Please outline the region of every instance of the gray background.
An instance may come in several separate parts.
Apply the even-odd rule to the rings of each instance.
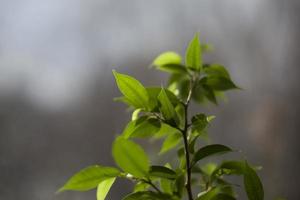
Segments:
[[[299,181],[299,154],[298,137],[300,111],[299,106],[299,68],[298,64],[300,27],[299,22],[299,1],[295,0],[221,0],[191,0],[187,1],[173,0],[150,1],[132,0],[115,1],[111,0],[0,0],[0,200],[64,200],[95,199],[95,191],[84,193],[70,192],[54,195],[55,191],[75,172],[83,167],[93,164],[113,165],[110,149],[115,135],[121,132],[129,116],[123,105],[112,101],[113,97],[119,96],[111,71],[113,69],[135,76],[146,85],[162,84],[167,76],[147,68],[156,55],[167,50],[173,50],[183,54],[187,43],[198,30],[201,34],[201,40],[214,44],[215,52],[205,58],[210,61],[222,63],[227,66],[233,78],[244,90],[229,93],[229,102],[217,107],[204,108],[209,113],[217,116],[210,131],[212,138],[217,142],[222,142],[242,151],[252,163],[261,164],[264,168],[260,173],[264,183],[266,192],[266,200],[281,196],[291,200],[300,200]],[[126,181],[118,181],[108,199],[121,199],[122,195],[130,191],[131,185]],[[202,110],[193,105],[193,112]],[[148,152],[156,152],[147,148]]]

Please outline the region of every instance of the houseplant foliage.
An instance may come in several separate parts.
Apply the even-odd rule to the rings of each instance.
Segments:
[[[117,179],[128,179],[135,184],[133,192],[124,197],[123,200],[143,199],[148,200],[177,200],[181,199],[196,200],[233,200],[238,198],[236,191],[236,185],[228,181],[227,177],[234,175],[240,176],[243,180],[243,187],[249,200],[264,200],[263,187],[254,167],[245,160],[224,160],[218,163],[204,162],[209,157],[232,152],[230,147],[220,144],[198,145],[207,133],[207,128],[214,117],[201,113],[189,117],[188,110],[191,101],[200,104],[207,102],[217,104],[219,97],[229,90],[238,88],[232,80],[226,68],[221,65],[203,63],[202,54],[210,50],[210,45],[201,44],[197,33],[186,48],[185,62],[183,62],[181,56],[174,52],[164,52],[153,61],[153,66],[157,69],[169,73],[170,76],[167,87],[146,87],[133,77],[113,71],[118,87],[123,96],[117,99],[132,108],[132,118],[121,135],[116,138],[112,146],[112,155],[118,167],[110,167],[99,165],[90,166],[80,171],[70,178],[67,182],[59,191],[71,190],[84,191],[97,188],[97,200],[104,200],[108,194],[111,187]],[[151,162],[143,148],[136,142],[136,138],[158,138],[164,140],[159,155],[172,151],[176,151],[178,156],[175,163],[171,160],[160,165]]]

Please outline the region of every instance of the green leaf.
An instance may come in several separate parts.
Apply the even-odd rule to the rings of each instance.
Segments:
[[[158,111],[158,95],[160,94],[161,90],[161,88],[157,87],[147,87],[146,89],[149,95],[151,104],[152,104],[152,110],[157,111]],[[168,89],[164,89],[167,95],[173,106],[176,106],[179,102],[178,98],[170,91]]]
[[[132,191],[136,192],[143,191],[147,190],[150,186],[149,184],[141,181],[142,182],[138,182],[134,187],[134,190]]]
[[[154,138],[156,139],[163,138],[161,137],[167,136],[178,133],[179,131],[175,128],[165,123],[161,123],[161,127],[159,131],[154,135]]]
[[[181,134],[179,132],[175,132],[177,133],[171,134],[167,137],[163,143],[162,147],[159,153],[160,154],[166,153],[168,151],[174,148],[180,143],[182,135],[181,137]]]
[[[215,76],[224,77],[230,79],[230,76],[227,70],[226,70],[224,66],[217,64],[212,64],[208,65],[204,65],[204,72],[209,76]]]
[[[192,127],[193,131],[201,132],[201,131],[205,129],[208,125],[209,124],[208,119],[206,115],[201,113],[202,114],[198,114],[192,117]]]
[[[161,124],[159,120],[154,118],[151,118],[144,116],[142,117],[141,117],[136,120],[129,122],[122,134],[125,139],[130,138],[139,138],[150,137],[154,135],[160,130]]]
[[[254,170],[249,166],[247,162],[245,162],[244,175],[244,184],[247,195],[249,200],[263,200],[264,198],[264,193],[263,186],[260,180],[260,179]]]
[[[220,189],[216,187],[215,187],[211,188],[211,189],[207,191],[201,192],[196,200],[210,200],[212,199],[219,193]]]
[[[177,175],[175,174],[177,173],[172,170],[166,167],[162,166],[151,166],[150,168],[149,175],[153,177],[156,177],[168,179],[175,179]]]
[[[228,147],[220,144],[214,144],[212,145],[208,145],[201,148],[196,152],[193,158],[193,163],[195,163],[202,159],[212,155],[221,154],[233,151]]]
[[[106,197],[111,187],[115,181],[116,178],[111,178],[106,180],[105,180],[101,182],[98,186],[97,191],[97,200],[105,200]]]
[[[164,200],[168,199],[172,200],[175,199],[171,196],[167,194],[160,193],[156,193],[151,191],[139,191],[141,192],[132,193],[128,195],[124,198],[121,200]]]
[[[165,72],[176,74],[186,74],[188,73],[186,68],[182,65],[178,64],[165,64],[167,65],[162,65],[156,68],[158,69]]]
[[[86,191],[97,187],[98,184],[107,179],[117,177],[120,173],[118,169],[111,167],[105,167],[97,165],[93,165],[83,169],[70,178],[65,185],[61,188],[60,188],[58,192],[61,192],[67,190]]]
[[[149,160],[146,154],[142,148],[142,147],[132,141],[125,139],[121,137],[119,137],[114,141],[113,146],[113,151],[112,151],[114,159],[118,166],[126,172],[138,178],[141,178],[147,175],[149,168]]]
[[[182,60],[180,55],[175,52],[169,51],[167,52],[165,52],[161,54],[153,61],[153,65],[157,66],[158,67],[165,65],[172,64],[181,64],[181,60]]]
[[[220,76],[207,76],[209,77],[205,77],[200,81],[202,82],[206,85],[213,89],[213,90],[222,91],[233,89],[238,89],[238,88],[229,78]]]
[[[211,199],[212,200],[235,200],[237,199],[232,196],[227,194],[219,193],[221,194],[218,194]]]
[[[113,73],[115,77],[118,87],[121,92],[126,98],[126,102],[130,102],[131,105],[136,108],[143,108],[147,109],[149,106],[149,97],[147,91],[144,87],[139,81],[132,77],[124,74],[118,73],[114,70],[113,69]]]
[[[193,69],[197,71],[201,71],[200,70],[202,66],[202,55],[199,38],[198,34],[196,34],[192,40],[190,42],[188,47],[186,51],[186,58],[185,56],[186,65],[188,68]]]
[[[157,97],[160,103],[161,104],[160,109],[164,117],[167,121],[174,121],[174,122],[178,121],[178,119],[174,107],[168,97],[164,89],[162,88],[160,93]]]

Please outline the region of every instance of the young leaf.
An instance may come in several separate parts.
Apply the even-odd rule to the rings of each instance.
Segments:
[[[175,179],[177,175],[175,174],[177,173],[172,170],[166,167],[162,166],[151,166],[150,168],[149,175],[153,177],[156,177],[168,179]]]
[[[149,107],[149,97],[147,92],[143,85],[137,80],[134,78],[130,76],[124,74],[118,73],[114,70],[113,69],[113,73],[115,77],[118,87],[123,95],[126,97],[126,101],[130,103],[133,107],[138,108],[145,108],[145,109]]]
[[[113,146],[113,151],[112,151],[114,159],[118,166],[126,172],[138,178],[141,178],[147,175],[149,168],[149,160],[146,154],[142,148],[142,147],[135,143],[129,140],[119,137],[114,141]]]
[[[86,191],[97,187],[98,184],[107,179],[113,178],[118,176],[120,173],[118,169],[111,167],[105,167],[97,165],[93,165],[83,169],[70,178],[66,184],[61,188],[60,187],[59,192],[61,192],[67,190]]]
[[[97,192],[97,200],[105,200],[106,197],[111,187],[115,181],[116,178],[110,178],[108,179],[103,181],[98,185]]]
[[[171,134],[167,137],[163,143],[162,147],[159,153],[160,154],[162,154],[174,148],[180,143],[182,135],[181,137],[181,134],[179,132],[175,132],[177,133]]]
[[[228,147],[220,144],[214,144],[212,145],[208,145],[201,148],[196,152],[193,158],[193,163],[195,163],[202,159],[212,155],[221,154],[233,151]]]
[[[177,118],[176,112],[173,105],[172,104],[167,95],[164,89],[162,88],[160,93],[157,97],[160,103],[161,104],[160,109],[164,117],[167,121],[171,121],[175,122],[178,121],[178,116]]]
[[[263,186],[258,176],[254,170],[249,166],[247,162],[245,162],[244,173],[244,184],[247,195],[249,199],[250,200],[263,200],[264,198],[264,193]]]
[[[157,98],[161,91],[161,88],[157,87],[147,87],[146,89],[149,95],[151,104],[152,104],[151,106],[152,110],[157,111],[158,111],[158,102]],[[165,89],[165,91],[167,95],[173,106],[176,106],[179,102],[178,98],[170,91],[167,89]]]
[[[157,66],[158,67],[165,65],[172,64],[181,64],[181,56],[178,54],[174,52],[168,51],[169,52],[165,52],[161,54],[153,61],[153,65]]]
[[[202,66],[202,55],[199,38],[198,34],[196,34],[189,44],[189,45],[186,51],[186,58],[185,56],[186,62],[186,66],[191,69],[198,71],[200,71],[200,70]]]

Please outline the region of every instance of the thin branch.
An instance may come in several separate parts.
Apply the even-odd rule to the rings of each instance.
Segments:
[[[150,180],[146,180],[142,179],[143,182],[148,184],[154,188],[158,193],[162,193],[162,191]]]

